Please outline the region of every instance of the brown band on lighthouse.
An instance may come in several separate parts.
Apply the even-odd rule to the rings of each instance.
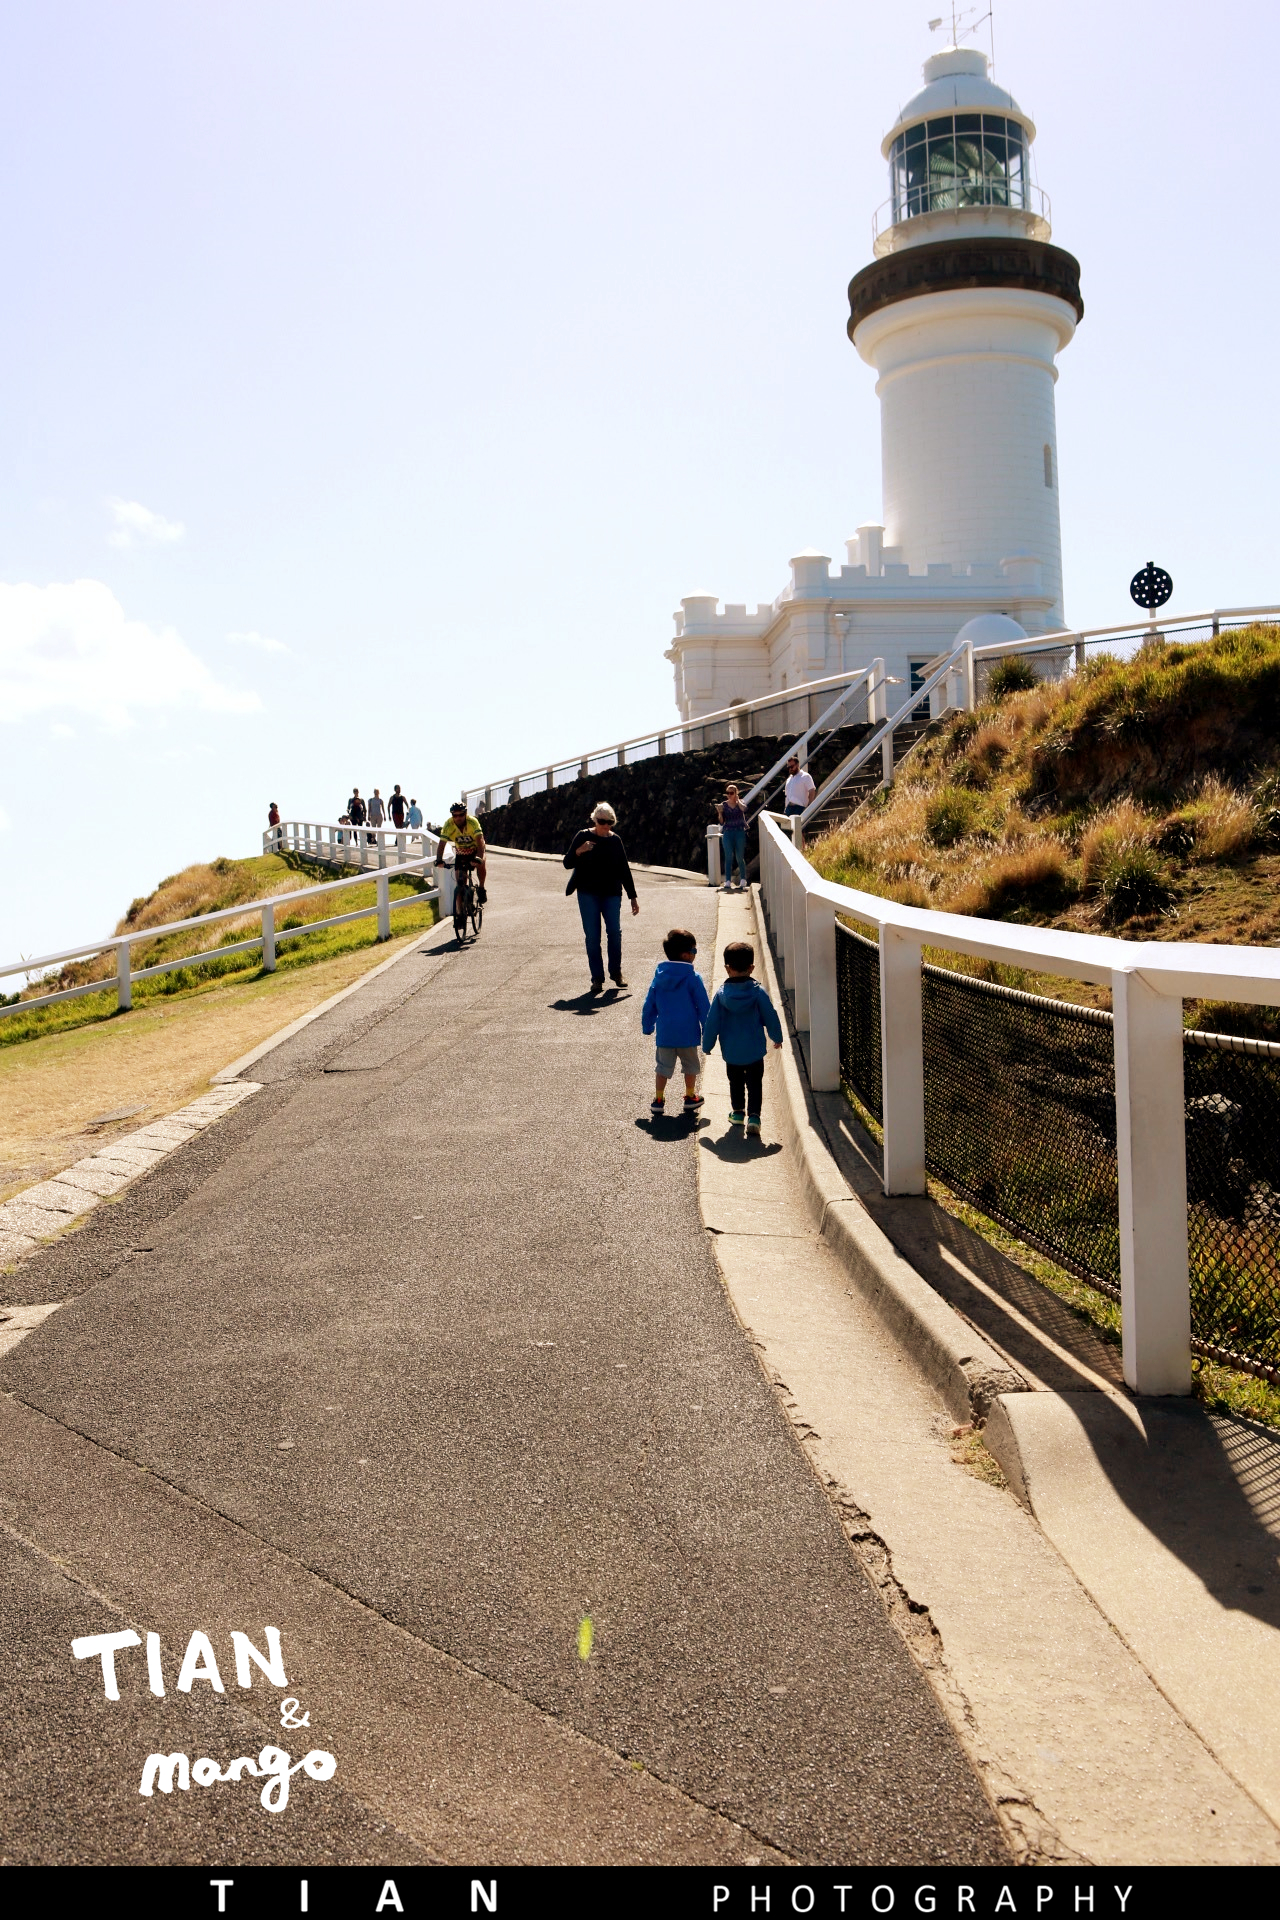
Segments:
[[[1071,254],[1048,243],[1000,236],[978,237],[916,245],[876,261],[855,275],[849,285],[850,315],[847,330],[851,340],[858,325],[876,311],[900,301],[933,292],[1002,286],[1022,288],[1050,295],[1072,306],[1079,320],[1083,315],[1079,264]]]

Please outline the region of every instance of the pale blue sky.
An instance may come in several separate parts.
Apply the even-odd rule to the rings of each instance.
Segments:
[[[134,894],[193,859],[255,851],[270,798],[292,815],[332,818],[351,786],[404,784],[436,818],[456,788],[671,717],[670,612],[698,587],[751,604],[777,593],[793,551],[829,551],[881,508],[874,378],[845,339],[846,282],[870,257],[870,215],[888,192],[879,138],[918,83],[932,7],[842,0],[438,4],[44,0],[0,15],[0,365],[0,858],[0,960],[107,931]],[[1038,120],[1037,175],[1053,201],[1054,239],[1080,257],[1087,315],[1063,360],[1057,396],[1068,615],[1082,625],[1127,617],[1127,579],[1150,556],[1172,570],[1178,608],[1280,599],[1274,548],[1276,254],[1271,120],[1279,35],[1273,6],[998,2],[995,75]]]

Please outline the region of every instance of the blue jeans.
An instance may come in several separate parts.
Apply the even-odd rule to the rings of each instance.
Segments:
[[[742,883],[745,887],[747,879],[746,856],[745,852],[746,840],[745,828],[724,828],[721,833],[724,868],[724,879],[726,886],[732,882],[735,865],[741,874]]]
[[[579,891],[577,897],[585,939],[586,951],[592,980],[604,980],[605,970],[601,948],[601,920],[607,933],[608,967],[610,975],[621,974],[621,896],[599,896]]]

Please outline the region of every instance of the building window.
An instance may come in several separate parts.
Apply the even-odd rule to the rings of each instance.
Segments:
[[[1046,487],[1052,489],[1054,485],[1053,451],[1051,445],[1047,443],[1043,446],[1044,483]]]
[[[1018,121],[989,114],[972,113],[929,119],[898,135],[891,152],[891,186],[894,224],[916,215],[971,206],[986,205],[1026,209],[1030,204],[1028,152],[1025,131]]]

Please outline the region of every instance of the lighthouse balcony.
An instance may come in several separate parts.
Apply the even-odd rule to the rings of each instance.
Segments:
[[[979,233],[1047,242],[1052,233],[1050,196],[1030,182],[1019,183],[1016,198],[1009,195],[1008,183],[979,177],[968,181],[915,187],[891,197],[874,213],[872,226],[873,252],[878,259],[924,243]]]

